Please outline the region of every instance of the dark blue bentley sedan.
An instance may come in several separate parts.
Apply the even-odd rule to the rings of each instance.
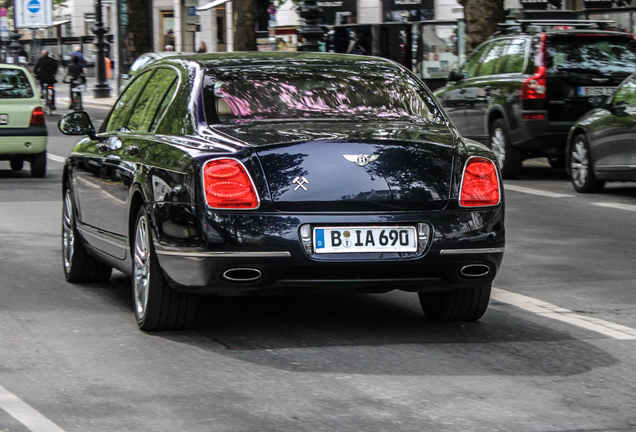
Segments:
[[[219,53],[170,57],[152,63],[135,75],[97,132],[85,112],[70,113],[58,125],[65,135],[88,135],[73,148],[64,168],[63,249],[65,275],[69,282],[107,281],[114,267],[132,276],[134,309],[139,327],[145,330],[176,329],[192,326],[199,294],[232,296],[315,291],[381,293],[396,289],[417,292],[425,315],[432,320],[478,320],[487,309],[493,280],[502,261],[504,249],[504,200],[500,176],[493,153],[487,147],[461,137],[428,89],[412,73],[396,63],[378,58],[318,53]]]

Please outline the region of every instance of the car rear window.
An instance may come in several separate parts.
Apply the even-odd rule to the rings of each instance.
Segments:
[[[349,119],[359,121],[374,120],[421,121],[439,122],[443,116],[430,95],[413,77],[397,69],[344,66],[331,67],[267,66],[244,68],[229,68],[208,73],[204,90],[206,109],[209,123],[233,123],[258,120],[307,119]]]
[[[595,73],[593,74],[633,73],[636,68],[636,41],[627,36],[597,35],[573,35],[565,37],[557,37],[550,40],[548,46],[548,67],[554,72]]]
[[[0,69],[0,99],[23,98],[32,98],[34,95],[31,85],[24,71],[17,69]]]

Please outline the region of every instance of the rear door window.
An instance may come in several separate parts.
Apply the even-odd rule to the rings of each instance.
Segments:
[[[148,132],[152,124],[161,103],[177,77],[177,73],[174,70],[165,68],[159,68],[148,82],[144,90],[139,97],[127,125],[128,129],[133,132]]]
[[[118,100],[111,112],[108,118],[104,123],[100,132],[104,133],[116,133],[120,132],[126,123],[139,94],[143,89],[146,82],[153,72],[146,72],[136,78],[125,90]]]
[[[493,43],[491,48],[481,62],[479,67],[477,71],[477,76],[482,76],[498,74],[503,56],[504,48],[507,43],[506,39],[502,40],[498,40]]]
[[[528,43],[527,39],[514,39],[509,42],[507,47],[502,70],[501,73],[519,73],[523,72],[525,62],[527,43]]]
[[[0,99],[23,98],[33,98],[34,93],[30,83],[24,71],[17,69],[0,69]]]
[[[552,72],[579,73],[587,73],[599,75],[606,75],[615,73],[632,74],[636,67],[636,41],[627,36],[599,35],[574,35],[550,38],[548,45],[548,67]]]

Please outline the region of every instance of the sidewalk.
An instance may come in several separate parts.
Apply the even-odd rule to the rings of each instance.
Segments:
[[[96,77],[87,77],[86,89],[82,94],[82,102],[84,106],[94,108],[111,108],[117,100],[118,96],[117,80],[113,79],[107,80],[108,83],[111,89],[109,98],[95,98],[94,95],[93,88],[97,81]],[[62,83],[63,75],[58,77],[58,82],[55,86],[56,96],[56,104],[58,111],[67,109],[70,103],[70,94],[69,84]]]

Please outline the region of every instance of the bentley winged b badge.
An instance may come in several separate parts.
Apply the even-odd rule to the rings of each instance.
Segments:
[[[376,160],[379,158],[379,155],[367,155],[361,154],[359,155],[343,155],[344,158],[349,161],[354,163],[359,166],[363,167]]]

